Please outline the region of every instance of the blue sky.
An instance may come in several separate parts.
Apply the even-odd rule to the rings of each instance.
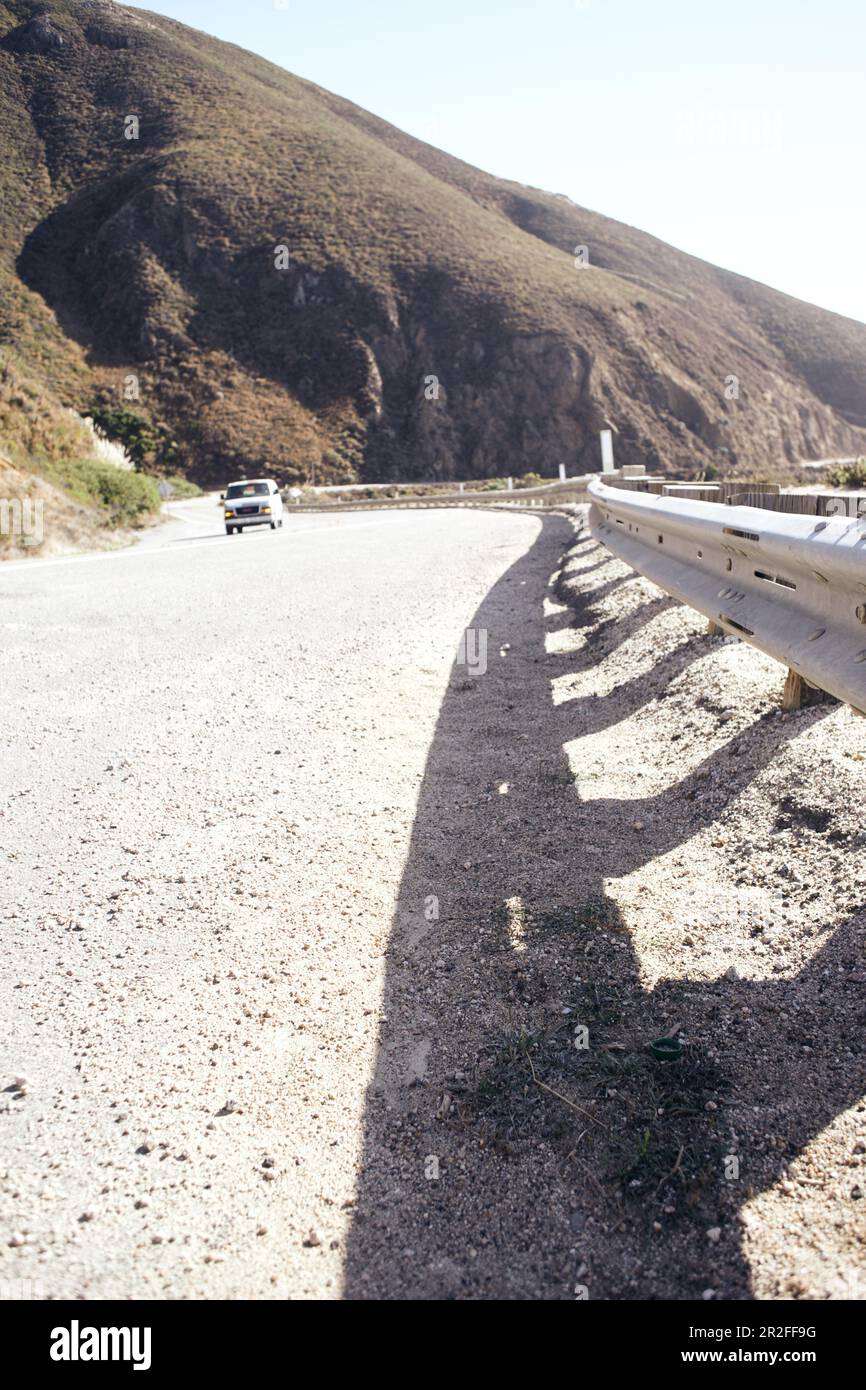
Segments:
[[[866,4],[861,0],[605,0],[328,0],[154,0],[134,7],[157,11],[256,52],[378,114],[410,133],[490,172],[570,196],[576,202],[644,229],[689,252],[841,313],[866,321]]]

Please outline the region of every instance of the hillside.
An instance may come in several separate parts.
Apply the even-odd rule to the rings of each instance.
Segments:
[[[270,63],[164,18],[99,0],[0,0],[0,348],[12,348],[51,399],[85,413],[98,403],[121,404],[135,376],[141,399],[129,402],[176,440],[182,468],[202,483],[218,482],[237,470],[327,481],[465,477],[597,466],[597,430],[608,420],[618,431],[617,459],[686,474],[707,466],[769,468],[786,461],[866,451],[866,327],[709,265],[559,196],[489,177]],[[439,399],[425,399],[425,378],[438,377]],[[725,399],[725,380],[739,378],[739,399]],[[288,247],[288,269],[275,268],[275,247]],[[128,116],[139,118],[138,139],[126,139]],[[589,266],[575,266],[578,245],[588,246]]]

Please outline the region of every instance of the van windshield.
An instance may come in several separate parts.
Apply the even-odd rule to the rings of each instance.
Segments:
[[[257,482],[255,483],[237,483],[229,486],[226,493],[226,498],[231,499],[262,494],[267,495],[269,491],[268,483],[264,482]]]

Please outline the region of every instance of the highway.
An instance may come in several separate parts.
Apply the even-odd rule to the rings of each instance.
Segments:
[[[534,586],[516,586],[501,614],[500,644],[538,617],[548,576],[571,531],[564,519],[463,511],[287,518],[283,529],[226,537],[213,498],[171,504],[172,519],[127,551],[9,564],[0,569],[0,675],[4,731],[0,761],[3,905],[2,1071],[27,1082],[25,1095],[5,1100],[2,1198],[5,1268],[51,1297],[337,1297],[342,1291],[346,1243],[363,1155],[367,1089],[376,1065],[388,947],[427,757],[460,639],[484,597],[545,531],[548,539],[533,562]]]

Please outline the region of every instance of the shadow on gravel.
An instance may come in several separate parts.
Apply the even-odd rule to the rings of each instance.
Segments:
[[[655,599],[644,602],[632,613],[619,617],[615,620],[601,620],[594,629],[594,649],[597,643],[598,650],[586,654],[584,660],[576,661],[571,656],[570,669],[576,671],[589,668],[593,664],[598,661],[600,652],[607,656],[635,635],[658,616],[669,609],[677,606],[674,600],[663,595]],[[585,575],[586,571],[581,569],[581,576]]]
[[[599,803],[581,803],[562,744],[603,723],[604,698],[554,709],[550,683],[562,660],[545,652],[541,605],[572,533],[561,518],[548,517],[532,549],[488,593],[471,626],[489,631],[488,672],[473,679],[455,664],[427,765],[388,954],[386,998],[376,1073],[368,1095],[363,1164],[346,1260],[345,1295],[354,1299],[572,1299],[669,1299],[699,1298],[708,1286],[727,1299],[750,1298],[749,1271],[740,1249],[738,1207],[778,1178],[800,1148],[863,1092],[863,1006],[852,974],[862,958],[862,921],[842,922],[796,980],[671,979],[646,992],[625,926],[604,885],[646,861],[648,838],[633,833],[636,814],[657,827],[653,856],[683,842],[717,817],[788,739],[826,712],[812,709],[792,720],[762,719],[736,736],[736,758],[722,750],[664,794],[641,802],[604,802],[609,819],[602,846],[592,840]],[[689,1041],[684,1060],[669,1067],[654,1060],[646,1045],[678,1024]],[[747,1145],[731,1136],[756,1111],[760,1118]],[[575,1023],[589,1028],[589,1049],[575,1047]],[[725,1177],[730,1152],[740,1156],[739,1177]],[[709,1246],[706,1231],[718,1225],[725,1235]]]

